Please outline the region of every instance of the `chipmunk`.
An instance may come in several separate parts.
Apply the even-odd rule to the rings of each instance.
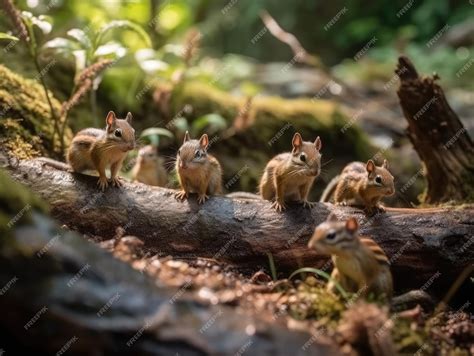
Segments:
[[[178,179],[182,190],[176,194],[177,199],[182,200],[188,198],[189,193],[198,193],[198,200],[199,205],[203,203],[210,197],[207,195],[214,195],[222,192],[222,169],[217,159],[213,156],[208,154],[207,150],[209,143],[209,139],[207,134],[203,134],[199,140],[191,140],[188,132],[186,130],[184,141],[177,154],[176,165],[176,170],[178,174]]]
[[[147,145],[139,150],[138,157],[134,167],[132,170],[132,176],[134,181],[138,181],[148,185],[164,187],[167,183],[167,173],[163,166],[162,159],[158,155],[158,147]]]
[[[365,295],[372,293],[378,296],[383,294],[386,298],[391,299],[393,292],[393,283],[387,256],[376,242],[369,238],[358,236],[358,230],[359,226],[357,220],[352,217],[345,222],[339,221],[334,214],[330,214],[326,221],[316,227],[315,231],[307,246],[316,249],[319,253],[331,255],[334,266],[331,276],[335,281],[339,282],[344,289],[349,292]],[[335,284],[332,280],[327,285],[328,290],[334,291]]]
[[[41,159],[46,164],[62,170],[69,170],[79,173],[88,170],[96,170],[99,174],[99,179],[97,183],[103,192],[108,185],[108,180],[105,173],[105,169],[110,165],[111,173],[111,183],[115,186],[121,186],[122,184],[117,175],[127,154],[127,152],[135,148],[135,130],[131,127],[132,115],[129,111],[125,119],[117,119],[114,112],[110,111],[106,118],[106,126],[105,130],[93,128],[87,128],[80,131],[75,135],[67,152],[67,160],[68,164],[49,159]]]
[[[381,167],[377,167],[373,160],[368,160],[366,164],[359,162],[353,162],[347,165],[339,175],[332,179],[324,191],[320,200],[322,202],[328,201],[333,194],[335,203],[364,206],[367,213],[371,215],[379,211],[384,211],[383,207],[378,204],[383,197],[393,195],[395,191],[394,184],[394,178],[388,170],[388,163],[385,159]]]
[[[305,207],[311,208],[314,204],[307,200],[310,189],[315,179],[320,173],[321,168],[320,164],[321,156],[320,152],[322,145],[319,135],[314,142],[303,142],[301,135],[298,132],[294,134],[292,141],[293,148],[291,152],[283,153],[276,156],[270,160],[266,166],[259,185],[259,192],[263,199],[268,200],[274,200],[271,206],[280,212],[285,209],[285,201],[292,200],[302,202]]]
[[[355,293],[365,296],[372,294],[379,297],[384,297],[391,302],[392,310],[412,308],[420,304],[426,310],[433,310],[435,303],[428,293],[422,290],[412,290],[392,298],[393,292],[393,281],[390,269],[390,262],[385,253],[377,243],[368,237],[358,236],[358,221],[353,217],[344,222],[340,220],[331,212],[326,221],[317,226],[307,246],[323,254],[331,255],[334,266],[331,276],[333,280],[337,281],[347,292]],[[328,290],[335,291],[335,281],[330,281],[327,286]]]

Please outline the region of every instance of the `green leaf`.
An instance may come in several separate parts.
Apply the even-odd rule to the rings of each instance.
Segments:
[[[146,32],[142,27],[130,21],[126,20],[115,20],[117,21],[112,21],[108,24],[101,28],[97,36],[95,43],[95,47],[98,47],[102,42],[107,34],[111,31],[121,29],[131,30],[139,35],[145,43],[147,47],[152,47],[151,39]]]
[[[27,27],[32,28],[33,26],[34,25],[40,29],[43,33],[43,34],[47,34],[51,32],[52,29],[51,18],[47,16],[43,15],[38,16],[34,16],[31,12],[23,11],[22,13],[22,17],[27,23]]]
[[[72,38],[79,43],[80,43],[83,49],[90,50],[92,47],[92,42],[88,35],[81,29],[76,28],[69,30],[67,33],[68,36]]]
[[[19,41],[19,38],[16,37],[2,32],[0,32],[0,40],[6,40],[15,41]]]
[[[269,260],[269,264],[272,277],[273,281],[276,281],[277,279],[277,274],[276,267],[274,261],[273,256],[271,253],[267,252],[267,256]]]
[[[151,128],[146,129],[141,133],[140,137],[153,136],[151,135],[161,136],[165,136],[171,138],[175,137],[174,136],[173,133],[166,129],[162,128],[155,127],[151,127]]]
[[[290,275],[289,279],[291,279],[298,274],[307,272],[309,273],[313,273],[320,276],[324,278],[328,281],[332,281],[334,284],[336,288],[341,294],[346,301],[349,297],[347,293],[341,285],[333,278],[327,273],[319,269],[307,267],[305,267],[299,269],[295,271]]]
[[[156,53],[153,49],[149,48],[143,48],[145,49],[140,49],[135,52],[135,58],[138,63],[143,71],[147,73],[153,73],[157,71],[165,71],[169,69],[169,64],[159,59],[158,58]]]
[[[177,117],[172,120],[172,122],[173,126],[179,131],[183,133],[188,130],[189,130],[189,126],[187,121],[186,118],[182,117]]]
[[[127,49],[118,43],[116,42],[109,42],[105,44],[98,47],[94,53],[94,57],[113,57],[114,59],[121,58],[127,53]]]
[[[44,49],[54,49],[58,51],[58,52],[67,53],[72,55],[73,51],[77,50],[81,49],[80,48],[77,43],[69,39],[65,38],[58,37],[51,40],[45,43],[42,47]]]
[[[80,74],[86,67],[87,63],[87,54],[86,50],[76,50],[72,52],[73,57],[74,55],[75,63],[75,70],[76,76]]]
[[[221,115],[212,113],[213,114],[208,114],[200,117],[195,120],[192,125],[193,129],[193,132],[197,133],[203,131],[206,127],[209,132],[214,132],[225,129],[227,127],[227,123],[225,119]]]

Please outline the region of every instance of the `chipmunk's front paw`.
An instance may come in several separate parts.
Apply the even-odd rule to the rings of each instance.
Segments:
[[[108,181],[106,177],[99,177],[97,184],[103,193],[105,190],[108,186]]]
[[[283,202],[274,201],[271,206],[278,212],[281,212],[286,209],[286,207]]]
[[[123,186],[123,182],[122,182],[121,178],[117,177],[113,177],[112,179],[111,177],[111,182],[113,186],[118,187],[119,187]]]
[[[307,201],[308,200],[304,200],[302,201],[303,207],[311,209],[316,205],[316,203]]]
[[[385,208],[379,205],[378,206],[368,207],[367,206],[364,210],[367,215],[371,217],[377,215],[377,214],[385,212]]]
[[[185,190],[181,191],[175,194],[176,199],[182,201],[188,198],[188,194]]]
[[[198,204],[202,204],[208,199],[210,199],[208,198],[210,197],[205,194],[201,194],[203,195],[199,195],[197,199]]]

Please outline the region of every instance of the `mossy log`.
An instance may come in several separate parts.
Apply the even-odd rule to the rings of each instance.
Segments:
[[[396,289],[420,288],[435,275],[436,286],[430,292],[443,293],[453,282],[464,268],[474,262],[474,249],[470,248],[474,234],[474,208],[470,206],[454,208],[418,209],[392,209],[368,219],[358,208],[338,207],[328,204],[318,204],[311,211],[295,205],[290,206],[283,214],[276,213],[266,201],[233,199],[225,197],[214,197],[201,206],[197,205],[195,196],[184,202],[178,202],[174,196],[175,191],[138,184],[126,184],[122,189],[110,188],[104,193],[97,191],[96,177],[67,173],[43,166],[40,162],[33,160],[21,162],[9,170],[16,180],[30,187],[50,204],[53,217],[70,228],[85,234],[109,238],[115,236],[117,227],[122,227],[128,234],[140,237],[150,251],[161,255],[168,254],[177,257],[207,257],[228,262],[252,271],[268,267],[268,254],[272,255],[279,272],[291,272],[300,267],[320,267],[326,264],[328,258],[310,250],[306,246],[315,226],[324,220],[331,210],[342,219],[355,215],[361,224],[361,232],[377,241],[390,258]]]
[[[474,145],[467,131],[447,101],[443,90],[436,82],[438,76],[428,77],[420,77],[409,58],[401,56],[396,71],[400,78],[401,82],[397,93],[406,119],[408,123],[407,134],[415,149],[426,167],[427,186],[424,201],[430,204],[449,201],[466,202],[474,202]]]
[[[238,313],[232,307],[223,305],[210,305],[196,300],[191,285],[185,285],[179,289],[157,285],[146,276],[99,247],[85,240],[76,233],[62,230],[38,208],[38,200],[24,187],[11,181],[7,174],[0,170],[0,217],[8,216],[15,217],[12,207],[24,204],[31,204],[29,209],[8,228],[8,238],[3,232],[0,247],[0,284],[2,288],[0,302],[0,327],[2,338],[2,352],[12,354],[73,354],[168,355],[172,354],[193,355],[231,355],[246,351],[252,354],[288,355],[293,350],[298,350],[311,339],[311,344],[306,347],[308,353],[326,355],[337,354],[335,345],[326,337],[288,330],[284,325],[251,313]]]
[[[54,130],[54,122],[51,115],[51,111],[47,101],[43,87],[36,80],[26,79],[19,75],[14,73],[4,66],[0,64],[0,141],[3,147],[7,149],[15,156],[19,158],[29,158],[41,155],[49,155],[58,151],[60,147],[60,141],[58,135],[53,136]],[[59,116],[61,104],[50,94],[54,109]],[[72,136],[71,130],[66,126],[65,135],[65,139],[66,145]]]

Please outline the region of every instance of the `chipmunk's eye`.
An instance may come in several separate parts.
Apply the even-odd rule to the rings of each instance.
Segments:
[[[202,152],[198,150],[195,152],[195,158],[201,158],[202,154]]]
[[[114,131],[114,135],[117,137],[122,137],[122,133],[121,129],[117,129]]]
[[[382,180],[381,176],[376,176],[375,181],[377,184],[382,184]]]
[[[303,152],[300,156],[300,160],[303,162],[306,162],[306,156]]]
[[[326,236],[326,239],[329,240],[334,240],[335,236],[336,238],[336,233],[334,232],[330,232],[332,233],[328,233]]]

